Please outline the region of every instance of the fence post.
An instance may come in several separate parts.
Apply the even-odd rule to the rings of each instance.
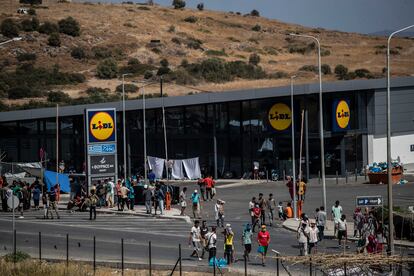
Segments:
[[[16,262],[16,258],[17,250],[16,246],[17,247],[16,243],[17,237],[17,233],[15,229],[13,235],[14,235],[13,246],[13,260],[15,264]]]
[[[310,262],[309,271],[309,275],[312,276],[312,260],[310,256],[309,260]]]
[[[247,276],[247,257],[248,256],[244,255],[244,268],[245,276]]]
[[[41,232],[39,232],[39,260],[41,260],[42,253],[41,250],[42,245],[41,236]]]
[[[67,232],[66,237],[66,266],[68,266],[69,260],[69,235]]]
[[[318,184],[321,184],[321,172],[319,169],[318,174]]]
[[[152,261],[151,257],[152,259],[151,254],[151,241],[149,241],[149,275],[152,276]]]
[[[279,262],[280,262],[279,258],[279,254],[278,253],[276,254],[277,258],[277,264],[276,262],[277,268],[277,276],[279,276]]]
[[[125,239],[121,238],[121,265],[122,275],[124,275],[124,240]]]
[[[93,269],[95,273],[96,270],[96,238],[97,237],[93,236]]]
[[[179,244],[179,270],[180,276],[182,276],[182,261],[181,248],[181,244]]]
[[[347,269],[346,262],[344,262],[344,276],[347,276]]]
[[[346,169],[345,171],[346,185],[348,182],[348,172]]]
[[[213,260],[213,276],[216,276],[216,265],[217,265],[216,261],[216,257],[214,257]]]
[[[336,171],[336,185],[340,184],[339,183],[338,176],[338,171]]]
[[[357,175],[358,177],[357,173],[357,169],[355,169],[355,182],[357,182]]]

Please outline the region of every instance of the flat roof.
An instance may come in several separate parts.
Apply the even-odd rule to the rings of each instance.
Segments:
[[[282,87],[258,88],[210,93],[201,93],[193,95],[178,96],[162,98],[154,98],[146,99],[146,109],[160,108],[164,99],[164,106],[169,107],[194,105],[235,101],[257,99],[285,96],[290,95],[290,86],[280,86]],[[323,93],[341,92],[345,91],[364,90],[386,90],[386,78],[381,79],[359,80],[323,82]],[[0,122],[40,119],[53,117],[56,111],[54,107],[0,112]],[[87,108],[115,108],[122,111],[122,103],[119,101],[103,103],[61,106],[59,109],[59,116],[65,116],[82,115]],[[308,84],[301,84],[295,85],[295,95],[313,94],[319,92],[319,83],[310,83]],[[391,79],[391,88],[402,87],[414,87],[414,77],[397,77]],[[139,110],[143,108],[143,99],[127,100],[125,104],[127,110]]]

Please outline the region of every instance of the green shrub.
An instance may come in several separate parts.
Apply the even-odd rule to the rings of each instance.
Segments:
[[[57,103],[69,103],[71,100],[70,96],[67,94],[61,91],[50,91],[47,95],[47,100],[48,102]]]
[[[189,64],[188,60],[186,59],[182,59],[180,66],[186,68]]]
[[[276,79],[286,78],[290,75],[289,74],[283,71],[279,71],[274,73],[273,73],[269,75],[269,78]]]
[[[361,78],[365,78],[371,75],[369,70],[368,70],[364,68],[360,68],[362,69],[357,69],[353,72],[355,73],[356,77]]]
[[[20,262],[26,260],[30,258],[30,255],[26,253],[21,251],[17,251],[16,254],[12,253],[6,254],[4,257],[4,259],[8,262]]]
[[[127,66],[125,66],[121,67],[119,71],[120,71],[121,74],[132,74],[137,76],[138,75],[142,75],[147,71],[155,70],[156,68],[155,66],[148,64],[143,64],[138,61],[139,60],[135,58],[131,58],[128,62]]]
[[[205,54],[208,56],[228,56],[225,51],[225,49],[221,49],[223,50],[209,50],[205,51]]]
[[[49,45],[53,47],[59,47],[61,46],[61,42],[59,33],[51,33],[48,38],[48,45]]]
[[[71,36],[79,36],[80,34],[80,28],[79,24],[75,19],[71,17],[66,17],[68,18],[63,19],[58,22],[60,32]]]
[[[341,79],[345,79],[345,76],[346,78],[348,72],[348,68],[341,64],[340,64],[335,67],[334,72],[336,74],[337,78],[343,80]]]
[[[246,79],[261,79],[266,77],[266,74],[260,66],[249,64],[243,61],[231,61],[226,63],[226,69],[231,76]]]
[[[175,26],[174,25],[170,25],[168,31],[168,32],[173,33],[175,32]]]
[[[36,15],[36,10],[32,8],[29,8],[28,13],[28,14],[32,16]]]
[[[198,5],[197,3],[197,8],[199,11],[203,11],[204,9],[204,3],[199,3]]]
[[[97,47],[93,47],[92,50],[93,56],[97,59],[104,59],[111,58],[112,56],[112,52],[110,48],[99,46],[95,46]]]
[[[175,9],[181,9],[185,7],[186,6],[186,2],[183,0],[173,0],[172,4]]]
[[[15,86],[17,87],[10,88],[8,91],[8,98],[11,99],[18,99],[36,97],[40,97],[41,95],[41,93],[39,91],[32,88],[28,86]]]
[[[186,41],[186,45],[188,48],[198,50],[196,49],[201,49],[202,41],[194,38],[190,38]]]
[[[261,26],[257,24],[256,25],[252,27],[252,31],[256,31],[257,32],[261,31]]]
[[[330,50],[324,49],[322,47],[321,52],[321,56],[329,56],[331,54]]]
[[[127,83],[128,84],[124,84],[124,89],[125,93],[133,93],[137,92],[139,88],[136,85]],[[116,92],[122,93],[122,84],[116,87]]]
[[[258,54],[254,53],[252,53],[249,57],[249,63],[256,66],[260,63],[260,56]]]
[[[171,69],[167,67],[160,67],[157,72],[158,77],[159,76],[169,74],[171,71]]]
[[[169,65],[169,63],[167,59],[165,58],[164,58],[160,61],[160,65],[163,67],[168,67]]]
[[[198,19],[196,18],[198,17],[192,16],[188,16],[190,17],[186,17],[184,20],[185,22],[190,23],[196,23]]]
[[[174,75],[176,83],[180,85],[196,85],[197,83],[196,79],[187,71],[184,69],[178,69],[178,70],[174,72]]]
[[[44,34],[48,34],[55,33],[59,32],[59,28],[57,24],[47,21],[45,22],[39,26],[39,32]]]
[[[35,17],[34,16],[31,20],[27,19],[23,20],[20,25],[23,31],[30,32],[38,30],[39,26],[39,20]]]
[[[270,46],[267,46],[263,47],[263,50],[270,55],[278,55],[278,50],[275,48]]]
[[[332,72],[331,67],[327,64],[322,64],[321,69],[322,73],[325,75],[331,74]]]
[[[350,72],[346,74],[343,79],[346,80],[352,80],[356,78],[357,77],[355,73],[356,72]]]
[[[317,66],[313,65],[305,65],[303,66],[298,70],[303,71],[315,72],[318,73],[319,70]]]
[[[83,48],[79,47],[76,47],[71,50],[71,56],[76,59],[81,60],[86,58],[86,54]]]
[[[17,23],[13,20],[9,18],[3,20],[0,26],[0,30],[3,35],[9,38],[17,37],[19,34],[19,27]]]
[[[172,42],[178,45],[181,45],[181,41],[180,38],[176,37],[173,37],[171,40]]]
[[[259,11],[258,11],[255,9],[253,9],[250,13],[251,16],[255,16],[259,17],[260,15]]]
[[[102,79],[111,79],[116,77],[118,73],[118,68],[117,64],[114,59],[110,58],[109,58],[100,62],[97,67],[97,76]]]
[[[37,57],[35,53],[19,53],[16,57],[16,58],[19,62],[30,61],[35,61]]]
[[[145,71],[144,75],[144,79],[151,79],[153,76],[153,72],[148,70],[149,71]]]

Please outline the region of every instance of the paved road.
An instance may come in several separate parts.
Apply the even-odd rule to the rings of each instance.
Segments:
[[[93,255],[92,239],[96,235],[96,247],[97,261],[108,261],[119,262],[121,254],[121,237],[125,240],[125,262],[148,263],[148,241],[152,241],[153,264],[168,264],[172,267],[178,256],[178,244],[182,243],[183,265],[200,266],[208,267],[206,260],[200,262],[194,259],[189,258],[191,251],[187,244],[190,225],[181,220],[159,219],[148,217],[136,217],[120,215],[98,214],[97,220],[92,222],[88,220],[88,213],[70,213],[62,211],[60,220],[43,220],[43,211],[31,211],[26,213],[24,219],[16,219],[17,236],[17,248],[29,253],[34,257],[38,256],[38,232],[42,232],[42,255],[46,258],[66,258],[66,233],[70,234],[70,259],[91,260]],[[266,195],[271,192],[276,195],[276,201],[287,201],[289,197],[286,187],[281,183],[270,182],[259,184],[227,188],[223,186],[217,189],[218,197],[226,201],[225,218],[225,223],[231,223],[236,236],[236,254],[240,259],[242,252],[240,237],[243,225],[250,220],[247,210],[248,202],[252,196],[262,192]],[[357,185],[341,186],[328,187],[328,202],[332,203],[336,199],[340,200],[346,214],[351,216],[354,205],[356,195],[386,195],[386,186]],[[269,228],[272,239],[270,247],[287,255],[297,255],[299,251],[294,233],[282,228],[280,223],[276,222],[274,226]],[[12,251],[11,213],[0,213],[0,250],[1,254]],[[414,192],[414,184],[400,186],[395,186],[395,205],[401,205],[413,202]],[[321,202],[321,189],[320,185],[308,186],[308,192],[305,207],[305,212],[312,212]],[[256,250],[258,246],[254,245],[249,269],[267,272],[274,271],[275,263],[270,261],[265,268],[259,267]],[[203,216],[210,225],[214,225],[213,201],[203,203]],[[335,240],[326,240],[319,247],[320,252],[340,252]],[[219,234],[218,255],[222,256],[223,237]],[[191,192],[197,186],[193,184],[185,184]],[[413,250],[405,249],[404,254],[414,254]],[[238,262],[234,266],[241,269],[244,263]],[[290,267],[292,272],[302,267]],[[356,248],[351,244],[352,251]]]

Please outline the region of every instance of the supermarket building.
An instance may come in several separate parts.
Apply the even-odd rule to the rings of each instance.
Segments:
[[[210,93],[164,98],[169,159],[181,159],[199,157],[202,172],[214,174],[216,167],[218,177],[239,178],[251,171],[254,161],[259,162],[261,169],[290,172],[292,156],[291,151],[291,131],[290,86]],[[326,174],[331,175],[360,171],[368,163],[386,161],[386,79],[358,80],[323,83],[323,102]],[[50,169],[55,167],[56,135],[55,107],[29,110],[13,111],[0,113],[0,149],[7,154],[3,161],[14,162],[39,161],[39,152],[42,148],[48,155]],[[317,83],[294,85],[294,115],[296,154],[296,161],[299,165],[300,137],[303,132],[302,168],[305,175],[317,175],[320,169],[320,154],[318,97],[319,87]],[[118,165],[123,165],[122,102],[107,103],[87,105],[65,106],[59,108],[59,159],[63,159],[67,169],[83,172],[85,157],[84,118],[85,108],[117,108]],[[391,105],[392,159],[399,157],[402,163],[414,163],[414,77],[399,77],[391,79]],[[126,105],[127,168],[129,173],[142,172],[144,160],[143,139],[143,100],[127,100]],[[146,99],[146,110],[147,156],[165,157],[161,107],[163,103],[161,98]]]

